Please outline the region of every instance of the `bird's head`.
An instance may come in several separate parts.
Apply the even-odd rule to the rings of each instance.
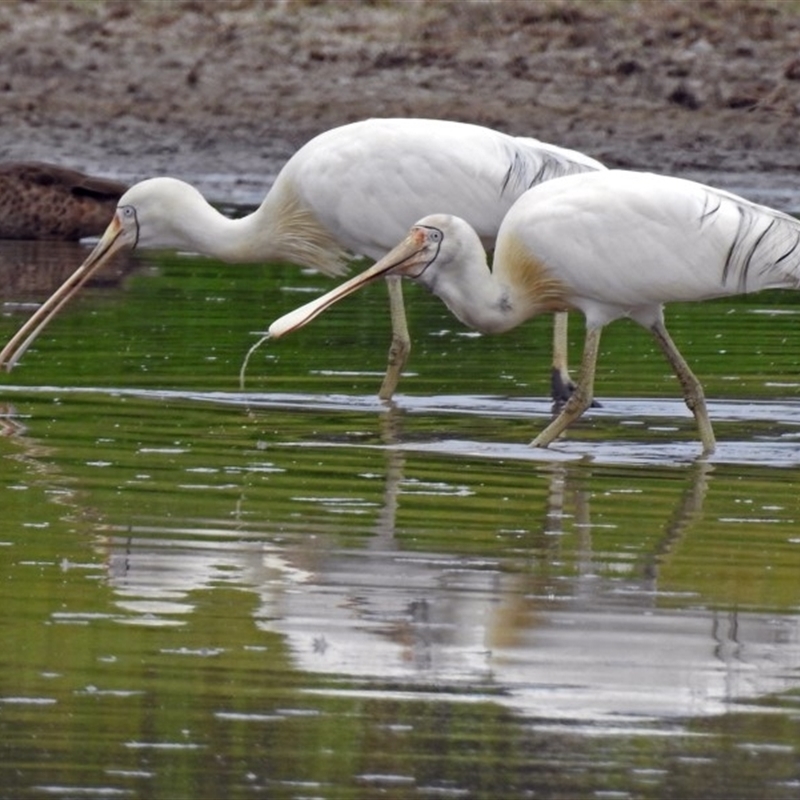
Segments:
[[[104,236],[119,238],[119,243],[115,250],[126,247],[159,248],[177,249],[186,245],[183,229],[195,214],[198,207],[206,205],[206,201],[198,190],[183,181],[167,177],[156,177],[139,182],[126,191],[119,200],[114,218]]]
[[[269,328],[269,338],[277,338],[304,326],[329,307],[361,288],[382,277],[398,276],[411,278],[432,290],[444,271],[451,264],[458,262],[463,251],[467,248],[483,252],[480,240],[474,230],[462,219],[450,215],[436,214],[425,217],[413,226],[403,241],[368,269],[322,296],[288,313],[271,324]]]
[[[202,197],[192,186],[171,178],[154,178],[137,183],[125,192],[119,200],[114,216],[96,245],[84,261],[17,332],[0,353],[0,365],[10,370],[46,325],[92,276],[96,273],[119,251],[138,247],[162,247],[177,246],[175,230],[176,218],[175,210],[184,207],[187,196],[194,194]]]
[[[193,188],[172,178],[153,178],[135,184],[120,197],[114,215],[95,248],[83,263],[81,269],[89,267],[94,271],[100,268],[115,253],[123,249],[132,249],[138,246],[159,247],[161,240],[168,240],[170,209],[175,207],[178,196]],[[164,241],[164,247],[169,243]]]

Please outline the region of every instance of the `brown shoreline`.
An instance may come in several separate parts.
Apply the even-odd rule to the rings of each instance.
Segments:
[[[474,2],[283,2],[174,0],[55,2],[41,0],[0,4],[0,49],[6,69],[0,84],[0,160],[47,160],[130,181],[161,173],[192,179],[218,198],[258,200],[290,153],[319,131],[367,116],[433,116],[472,121],[582,150],[612,166],[689,175],[752,190],[778,206],[796,199],[800,178],[800,3],[795,0],[660,2],[565,0],[478,0]]]

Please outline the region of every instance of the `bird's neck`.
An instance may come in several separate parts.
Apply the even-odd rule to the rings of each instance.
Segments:
[[[186,247],[220,260],[232,263],[246,263],[282,261],[318,269],[329,274],[341,273],[348,255],[330,233],[318,223],[314,217],[286,187],[276,183],[258,209],[242,218],[230,219],[205,202],[202,208],[193,210],[194,218],[189,226],[183,226]]]
[[[483,333],[502,333],[541,313],[564,310],[569,306],[565,300],[566,292],[560,284],[549,276],[545,268],[538,262],[514,248],[505,247],[495,253],[495,270],[489,268],[485,255],[460,260],[456,275],[450,276],[436,271],[428,279],[424,272],[419,281],[442,300],[456,317],[468,326]]]

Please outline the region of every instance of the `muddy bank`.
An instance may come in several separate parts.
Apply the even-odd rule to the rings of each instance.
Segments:
[[[660,2],[477,0],[473,2],[274,2],[235,1],[41,2],[0,4],[0,50],[4,64],[0,87],[0,159],[44,159],[128,180],[164,173],[195,180],[217,198],[259,199],[285,158],[320,130],[368,116],[436,116],[480,123],[583,150],[613,166],[664,171],[708,179],[783,206],[794,203],[800,183],[800,4],[796,0]]]

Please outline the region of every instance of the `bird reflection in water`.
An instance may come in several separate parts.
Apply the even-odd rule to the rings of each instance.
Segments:
[[[795,618],[742,612],[737,615],[661,603],[659,572],[663,562],[674,557],[699,525],[714,467],[699,459],[691,468],[675,467],[674,509],[649,514],[649,528],[660,528],[660,535],[632,560],[618,560],[594,539],[604,528],[592,512],[597,467],[583,462],[541,464],[530,480],[548,482],[535,523],[506,554],[493,559],[460,551],[456,541],[447,552],[429,551],[407,533],[424,523],[406,518],[414,507],[414,491],[423,484],[406,475],[413,453],[403,448],[400,415],[391,415],[389,440],[382,447],[387,459],[384,509],[374,509],[374,532],[360,548],[337,545],[336,528],[297,527],[298,509],[293,504],[291,520],[266,520],[256,536],[224,546],[195,548],[183,537],[170,544],[168,528],[152,544],[152,528],[139,538],[135,529],[103,539],[113,569],[108,578],[122,610],[146,624],[177,624],[194,610],[193,594],[224,582],[248,587],[260,597],[253,619],[258,628],[285,636],[298,670],[425,688],[429,685],[489,696],[523,714],[591,720],[714,714],[723,712],[731,702],[793,687],[792,671],[800,665],[800,632]]]

